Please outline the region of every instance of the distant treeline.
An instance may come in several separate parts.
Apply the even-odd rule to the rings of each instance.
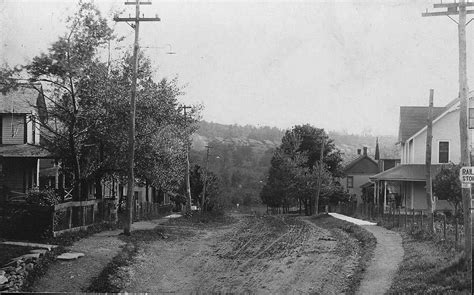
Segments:
[[[259,127],[248,125],[243,126],[235,124],[231,125],[220,124],[211,122],[201,121],[199,124],[199,130],[196,132],[200,135],[209,138],[214,138],[218,137],[227,138],[244,138],[253,139],[261,141],[268,140],[275,142],[280,142],[284,134],[285,130],[282,130],[275,127],[271,127],[267,126]]]

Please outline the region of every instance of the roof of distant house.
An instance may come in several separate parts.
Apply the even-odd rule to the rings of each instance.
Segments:
[[[355,158],[354,158],[344,166],[344,172],[347,173],[377,173],[378,171],[378,163],[373,159],[367,155],[359,155]]]
[[[0,93],[0,113],[13,113],[24,114],[31,113],[33,109],[39,108],[40,115],[45,115],[45,112],[41,112],[46,108],[45,102],[41,90],[41,85],[36,85],[38,89],[31,85],[20,85],[16,90],[12,90],[6,93],[7,94]]]

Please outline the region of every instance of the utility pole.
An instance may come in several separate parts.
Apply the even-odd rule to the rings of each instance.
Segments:
[[[122,18],[115,16],[113,21],[120,22],[126,22],[135,30],[135,35],[133,55],[133,71],[130,106],[130,118],[129,141],[129,171],[127,188],[126,219],[124,230],[124,234],[128,236],[131,234],[131,227],[133,220],[132,208],[133,204],[133,190],[135,182],[134,171],[135,126],[136,98],[136,89],[138,65],[139,43],[139,26],[141,21],[160,21],[159,17],[150,18],[140,17],[140,5],[150,5],[152,2],[140,2],[139,0],[135,0],[135,2],[125,2],[125,5],[135,5],[135,17]],[[130,24],[128,22],[134,22],[134,24]]]
[[[459,124],[460,132],[461,166],[470,166],[469,139],[468,126],[467,122],[468,104],[467,66],[466,31],[466,27],[472,20],[466,23],[466,14],[474,14],[474,10],[467,10],[467,7],[472,7],[474,4],[470,2],[466,3],[466,0],[459,0],[459,3],[444,3],[434,4],[434,8],[447,8],[447,11],[437,12],[428,12],[422,13],[422,17],[435,16],[447,16],[458,25],[459,57],[459,88],[460,110]],[[466,188],[462,187],[462,196],[464,224],[465,243],[464,252],[465,259],[470,269],[472,261],[471,253],[472,249],[471,240],[472,240],[471,231],[470,209],[471,203],[471,188]],[[451,15],[459,15],[458,21],[452,18]]]
[[[318,215],[319,205],[319,201],[322,183],[322,179],[321,178],[324,161],[323,157],[324,157],[325,137],[324,138],[325,134],[323,131],[322,138],[320,156],[319,167],[318,186],[317,190],[316,199],[314,203],[314,214]]]
[[[206,157],[206,161],[204,174],[203,193],[201,203],[201,211],[203,212],[205,211],[204,206],[206,198],[205,196],[206,194],[207,176],[208,166],[209,156],[209,152],[212,147],[210,146],[204,146],[207,148]]]
[[[426,195],[429,217],[429,228],[430,232],[434,233],[434,213],[433,215],[435,205],[434,200],[432,194],[432,180],[431,169],[432,147],[432,124],[433,102],[434,90],[430,88],[429,105],[428,110],[427,127],[426,150],[425,164],[426,172]]]
[[[185,180],[186,200],[187,200],[185,208],[185,213],[190,214],[191,212],[191,204],[192,200],[191,197],[190,182],[189,169],[190,171],[189,152],[189,140],[190,139],[186,138],[186,144],[185,142],[186,152],[186,165]],[[191,109],[191,107],[185,105],[183,107],[184,111],[185,129],[187,126],[187,109]]]

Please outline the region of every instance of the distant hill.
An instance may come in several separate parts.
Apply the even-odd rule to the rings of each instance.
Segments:
[[[238,146],[245,146],[250,147],[258,153],[270,149],[278,147],[281,143],[281,138],[283,137],[286,130],[266,126],[262,127],[257,127],[249,125],[242,126],[238,125],[228,125],[210,122],[200,121],[198,130],[193,136],[193,149],[199,151],[204,150],[205,146],[213,141]],[[365,146],[368,147],[368,151],[369,155],[373,156],[375,152],[376,136],[368,135],[356,135],[333,131],[329,131],[329,137],[333,139],[336,145],[343,153],[345,158],[350,158],[357,154],[357,149],[361,149]],[[398,146],[396,146],[397,136],[379,136],[379,147],[382,158],[399,158]]]
[[[279,146],[286,130],[282,130],[274,127],[257,127],[249,125],[242,126],[238,125],[230,125],[201,121],[198,130],[193,136],[192,149],[189,157],[192,165],[206,166],[206,161],[209,170],[216,174],[220,180],[221,191],[228,204],[245,204],[256,203],[260,202],[259,193],[266,179],[274,149]],[[343,153],[344,161],[357,155],[357,149],[361,149],[366,145],[370,156],[374,156],[376,137],[372,136],[347,134],[338,132],[329,132],[329,137],[333,139],[336,145]],[[382,158],[398,158],[398,151],[395,145],[397,138],[393,136],[380,136],[379,142]],[[206,145],[212,146],[209,157],[206,154]]]

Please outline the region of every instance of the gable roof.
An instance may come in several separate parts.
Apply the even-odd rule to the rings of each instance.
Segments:
[[[11,113],[26,114],[30,113],[34,110],[37,109],[41,117],[45,115],[46,106],[43,94],[42,93],[41,85],[20,85],[16,90],[12,90],[4,94],[0,92],[0,113]],[[38,87],[39,91],[35,88]]]
[[[415,135],[420,132],[427,127],[428,107],[412,107],[400,106],[400,117],[399,138],[399,142],[404,142]],[[432,119],[434,123],[442,117],[448,113],[451,108],[460,102],[459,96],[451,101],[444,107],[433,107],[433,117]],[[474,92],[470,92],[467,99],[472,99]]]
[[[427,125],[428,107],[420,106],[400,106],[400,120],[398,142],[404,142],[421,129]],[[446,107],[433,107],[433,118],[438,117],[443,111]]]
[[[354,174],[355,173],[378,173],[378,163],[367,155],[360,155],[347,164],[344,168],[344,172],[347,174],[348,173]]]

